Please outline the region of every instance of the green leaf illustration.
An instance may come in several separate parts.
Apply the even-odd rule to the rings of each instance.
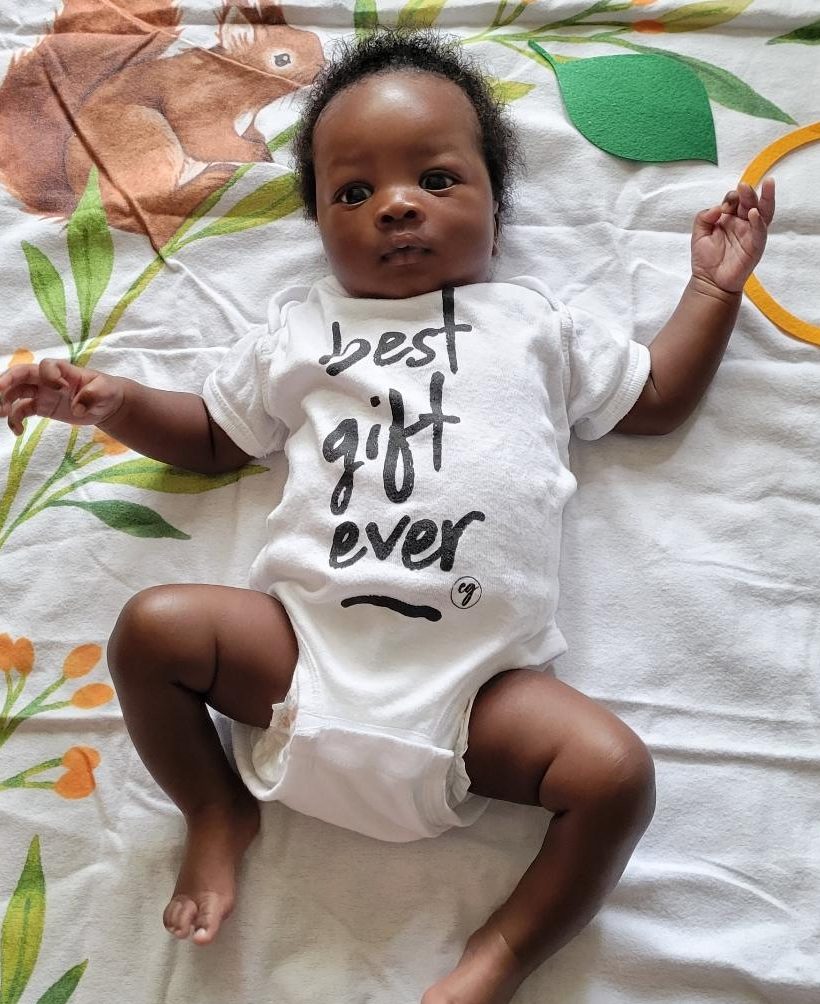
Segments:
[[[706,29],[729,21],[735,18],[749,6],[753,0],[724,0],[716,3],[709,0],[700,0],[700,2],[686,4],[656,18],[663,25],[666,32],[682,32]]]
[[[68,334],[66,315],[66,298],[64,285],[61,277],[49,258],[39,248],[23,240],[21,246],[27,262],[31,285],[36,298],[45,316],[68,346],[73,347]]]
[[[290,125],[270,139],[266,144],[269,151],[273,153],[290,142],[296,131],[297,123]]]
[[[585,137],[605,151],[624,158],[648,162],[700,159],[717,163],[715,132],[708,97],[704,86],[695,73],[682,63],[659,55],[605,56],[563,63],[553,59],[536,43],[530,40],[529,45],[551,65],[557,77],[568,116]]]
[[[7,907],[0,937],[0,1004],[17,1004],[29,981],[38,957],[42,938],[45,912],[45,882],[40,859],[39,838],[35,835],[30,844],[25,864],[16,888]]]
[[[71,968],[38,999],[37,1004],[65,1004],[74,992],[88,964],[88,960],[85,961]]]
[[[77,485],[91,482],[101,482],[125,484],[148,490],[170,493],[191,494],[205,492],[234,483],[246,476],[266,472],[269,468],[259,465],[248,465],[238,470],[216,475],[205,475],[170,466],[148,458],[140,458],[120,463],[82,479]]]
[[[144,538],[169,538],[183,540],[191,540],[190,536],[168,524],[159,514],[145,506],[126,501],[112,500],[92,502],[65,500],[53,500],[43,507],[69,506],[82,509],[89,512],[107,525],[133,536]],[[0,999],[0,1004],[6,1003]]]
[[[92,167],[85,191],[67,225],[67,241],[71,265],[77,292],[82,324],[81,343],[87,339],[94,310],[109,282],[113,268],[114,254],[113,243],[100,196],[97,167]]]
[[[684,63],[696,73],[706,88],[709,98],[726,107],[752,116],[779,121],[789,124],[796,124],[794,119],[756,91],[739,78],[722,68],[689,56],[658,50],[648,46],[631,44],[629,48],[642,53],[652,53],[661,54]]]
[[[431,27],[437,19],[445,5],[446,0],[409,0],[400,13],[397,23],[398,28],[420,28]]]
[[[379,22],[379,18],[376,0],[356,0],[353,16],[353,21],[355,30],[358,38],[378,28]]]
[[[767,44],[791,43],[812,44],[820,44],[820,19],[786,34],[770,39]]]
[[[486,78],[496,99],[504,103],[509,103],[522,97],[534,89],[535,84],[523,83],[515,81],[505,81],[492,77]]]
[[[218,220],[184,239],[178,246],[181,247],[203,238],[232,234],[267,224],[285,217],[300,207],[302,203],[297,191],[293,174],[288,173],[269,180],[233,206]]]

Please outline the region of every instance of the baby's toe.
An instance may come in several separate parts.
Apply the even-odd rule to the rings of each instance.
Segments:
[[[194,922],[194,930],[193,939],[196,944],[209,944],[216,935],[222,921],[230,911],[231,904],[226,898],[216,893],[203,893],[199,898],[199,905]]]
[[[187,896],[177,895],[172,898],[165,910],[163,916],[163,923],[167,930],[178,938],[183,939],[189,936],[193,927],[195,918],[197,914],[197,904]]]

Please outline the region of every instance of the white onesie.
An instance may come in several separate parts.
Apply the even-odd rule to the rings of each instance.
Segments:
[[[298,638],[299,656],[292,689],[266,731],[233,723],[234,756],[247,787],[259,799],[276,799],[302,812],[384,840],[412,840],[474,821],[488,802],[471,794],[463,760],[470,706],[480,686],[502,670],[545,665],[567,648],[555,621],[562,509],[577,485],[568,467],[569,428],[588,440],[605,434],[631,409],[647,379],[650,355],[644,346],[606,332],[590,316],[569,310],[530,277],[450,288],[402,300],[353,298],[330,276],[309,287],[290,288],[272,299],[267,325],[243,337],[208,378],[203,393],[210,414],[240,448],[256,458],[284,448],[290,469],[281,504],[268,517],[269,540],[252,566],[250,586],[276,596],[286,608]]]

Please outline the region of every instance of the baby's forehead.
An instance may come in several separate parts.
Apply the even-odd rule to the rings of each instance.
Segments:
[[[430,110],[430,104],[437,111],[451,112],[460,117],[469,109],[477,122],[477,116],[473,104],[466,92],[457,84],[446,76],[431,71],[400,67],[368,74],[348,83],[329,99],[317,120],[317,124],[343,106],[345,116],[362,114],[363,106],[388,105],[393,112],[411,117],[422,116]]]
[[[316,120],[313,137],[315,142],[317,132],[322,135],[322,146],[337,148],[340,143],[346,143],[345,133],[350,137],[349,149],[338,154],[351,160],[355,159],[356,147],[363,138],[379,143],[380,133],[372,127],[381,116],[392,125],[401,122],[413,128],[413,149],[421,154],[441,152],[442,142],[451,133],[463,138],[465,126],[481,146],[481,128],[476,110],[469,97],[460,86],[445,76],[428,71],[400,68],[366,75],[350,83],[331,98]],[[332,122],[332,129],[324,128]]]

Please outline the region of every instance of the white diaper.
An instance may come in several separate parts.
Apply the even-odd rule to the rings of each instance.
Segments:
[[[464,710],[454,750],[442,748],[409,732],[338,719],[299,704],[299,666],[286,701],[274,706],[270,727],[261,729],[234,722],[232,728],[233,750],[239,772],[251,793],[260,800],[277,800],[297,811],[378,839],[399,842],[437,836],[451,827],[471,825],[482,813],[490,800],[468,793],[470,783],[464,763],[472,698]]]

